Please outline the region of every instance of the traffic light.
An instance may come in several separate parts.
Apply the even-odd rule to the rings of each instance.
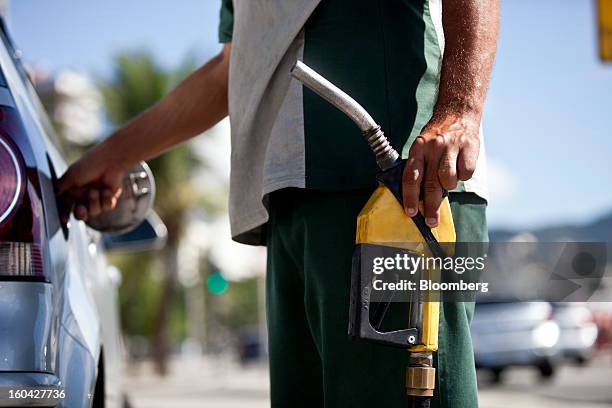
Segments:
[[[612,0],[597,0],[598,16],[598,22],[600,56],[603,62],[612,62]]]
[[[207,281],[207,287],[210,293],[217,295],[220,295],[226,292],[230,283],[226,279],[220,272],[213,272],[208,276]]]

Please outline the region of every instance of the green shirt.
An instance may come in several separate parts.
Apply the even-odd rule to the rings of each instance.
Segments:
[[[387,136],[398,150],[416,137],[431,115],[437,89],[440,53],[435,30],[424,1],[323,0],[306,23],[303,61],[342,89],[362,104],[381,126]],[[317,189],[351,189],[375,185],[376,163],[358,128],[344,115],[318,96],[307,90],[303,95],[306,154],[306,187]],[[232,34],[233,8],[230,0],[223,0],[218,38],[223,42],[231,42]]]
[[[431,117],[437,94],[444,42],[441,25],[441,4],[439,0],[323,0],[309,16],[294,42],[300,41],[298,57],[358,101],[380,125],[394,147],[406,158],[410,146]],[[301,96],[301,105],[297,111],[302,117],[297,119],[291,115],[289,120],[302,126],[303,138],[303,182],[285,186],[330,190],[343,190],[375,186],[377,167],[372,153],[363,139],[360,130],[346,116],[306,88]],[[234,27],[234,8],[231,0],[222,0],[219,36],[221,42],[232,42]],[[462,184],[458,191],[473,191],[484,197],[484,188],[471,188]],[[269,24],[283,24],[272,15]],[[279,140],[291,140],[291,135],[280,135]],[[282,108],[277,115],[284,115]],[[269,44],[260,43],[263,48]]]

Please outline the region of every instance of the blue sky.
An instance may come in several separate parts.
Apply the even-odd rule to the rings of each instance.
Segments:
[[[490,223],[494,226],[531,227],[563,222],[585,222],[612,211],[612,64],[604,65],[597,58],[594,1],[588,0],[512,0],[502,2],[502,26],[499,50],[484,119],[486,145],[490,167],[490,187],[492,191],[489,210]],[[12,32],[27,61],[55,70],[65,67],[85,71],[99,78],[109,74],[112,55],[121,50],[148,48],[168,67],[176,66],[190,54],[203,62],[219,49],[217,42],[218,0],[183,0],[175,2],[157,0],[103,1],[58,0],[52,1],[17,0],[12,2],[9,15]]]

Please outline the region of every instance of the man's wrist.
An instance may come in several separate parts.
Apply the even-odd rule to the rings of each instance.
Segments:
[[[99,158],[107,163],[107,167],[115,169],[119,171],[125,171],[133,165],[137,160],[131,160],[128,154],[130,152],[125,147],[125,140],[122,141],[123,138],[121,133],[121,129],[119,129],[96,147],[96,152],[95,153]]]
[[[429,137],[433,137],[459,132],[464,135],[469,136],[478,135],[481,117],[478,111],[462,109],[453,109],[445,107],[444,109],[435,110],[431,118],[421,132],[421,136]]]
[[[482,114],[482,104],[470,98],[460,97],[446,97],[444,98],[439,98],[434,108],[432,118],[439,118],[458,117],[456,118],[465,117],[479,121]]]
[[[471,109],[451,107],[444,107],[439,109],[435,109],[431,118],[425,128],[429,128],[442,127],[447,128],[452,126],[453,124],[460,125],[464,128],[478,127],[480,125],[481,115],[480,111]]]

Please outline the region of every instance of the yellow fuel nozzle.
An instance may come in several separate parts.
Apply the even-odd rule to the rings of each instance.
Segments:
[[[366,245],[381,245],[408,250],[417,255],[437,255],[432,253],[428,242],[415,222],[410,217],[406,216],[401,205],[391,191],[385,185],[380,185],[372,195],[360,213],[357,220],[356,242],[357,246],[356,254]],[[419,310],[419,315],[410,317],[410,326],[418,328],[417,341],[407,347],[412,352],[437,352],[438,342],[439,302],[427,300],[434,295],[425,292],[416,305],[411,310]],[[440,208],[440,222],[437,228],[430,229],[431,237],[437,242],[451,243],[456,241],[454,226],[449,201],[445,197]],[[361,276],[363,281],[367,283],[367,277],[363,279],[363,271],[368,269],[355,266],[353,270],[353,280],[357,274]],[[426,270],[422,272],[432,278],[439,271],[431,270]],[[350,293],[355,295],[355,304],[360,300],[356,288]]]
[[[410,353],[406,377],[407,394],[414,397],[412,406],[429,407],[429,398],[433,395],[435,382],[435,370],[433,366],[433,354],[438,348],[439,302],[427,291],[408,305],[408,327],[400,330],[382,331],[381,326],[391,301],[371,302],[373,283],[372,270],[362,266],[361,255],[369,250],[384,250],[388,248],[407,251],[413,256],[428,255],[445,258],[446,254],[439,243],[455,243],[456,237],[449,202],[445,196],[440,209],[440,224],[432,230],[426,225],[421,208],[412,219],[404,213],[402,206],[402,175],[405,163],[390,144],[380,128],[366,110],[349,96],[299,60],[292,69],[291,75],[320,96],[342,111],[356,123],[374,154],[380,170],[377,177],[380,184],[359,214],[357,222],[356,241],[357,246],[353,259],[353,268],[351,280],[351,296],[349,326],[349,334],[352,338],[371,341],[390,346],[406,348]],[[440,271],[422,270],[425,275],[431,277]]]
[[[356,239],[357,246],[356,255],[363,250],[363,245],[384,245],[409,250],[416,254],[431,254],[428,244],[418,227],[404,212],[398,201],[388,188],[382,184],[372,195],[358,216]],[[406,370],[406,394],[413,397],[414,406],[426,407],[434,393],[435,379],[435,369],[433,365],[433,354],[438,348],[438,334],[440,305],[439,301],[428,301],[428,297],[433,297],[432,293],[425,293],[422,299],[418,299],[410,307],[411,312],[408,320],[416,338],[415,342],[407,346],[403,344],[410,352],[408,366]],[[456,241],[454,226],[449,201],[445,198],[440,209],[440,222],[438,227],[430,231],[437,242],[451,243]],[[370,305],[365,303],[363,297],[363,286],[358,288],[353,284],[351,290],[351,321],[353,325],[369,326],[371,322],[364,322],[365,316],[361,315],[361,320],[357,320],[358,304],[369,309]],[[364,277],[362,266],[355,258],[352,274],[353,282],[360,278],[362,282],[367,282],[369,277]],[[438,272],[433,270],[422,271],[430,276]],[[356,333],[360,330],[353,326],[352,332]],[[390,344],[388,345],[403,346],[399,342]],[[367,335],[366,339],[376,341]],[[416,310],[416,315],[412,314]]]

